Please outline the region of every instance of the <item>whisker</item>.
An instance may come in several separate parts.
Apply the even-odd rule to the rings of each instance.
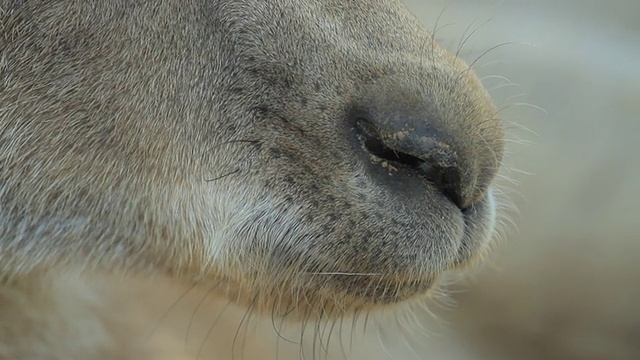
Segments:
[[[518,44],[518,42],[505,42],[496,45],[490,48],[485,51],[480,55],[469,65],[469,69],[473,69],[474,66],[478,61],[491,52],[502,47],[511,45]]]
[[[194,284],[191,286],[177,298],[163,314],[160,318],[156,323],[150,332],[147,336],[148,340],[157,330],[160,326],[162,322],[166,319],[170,312],[176,307],[178,303],[182,300],[195,288],[196,288],[196,284]]]
[[[514,103],[511,105],[518,106],[527,107],[535,109],[540,111],[544,113],[545,114],[549,114],[549,112],[543,108],[539,106],[533,104],[527,103]]]
[[[237,173],[240,172],[240,169],[236,169],[236,170],[230,172],[214,178],[206,179],[204,180],[207,182],[211,182],[219,180],[225,178],[229,176]]]
[[[472,36],[484,26],[490,22],[492,21],[492,19],[488,19],[483,23],[481,24],[464,38],[465,36],[466,32],[468,31],[475,21],[475,19],[467,28],[464,32],[461,39],[463,38],[465,39],[459,44],[459,46],[456,52],[456,56],[457,58],[460,54],[460,53],[464,46]]]
[[[201,344],[198,349],[196,356],[196,359],[200,359],[200,355],[201,355],[204,348],[205,343],[212,333],[214,328],[218,322],[222,317],[224,313],[231,304],[233,302],[229,299],[227,303],[224,307],[216,317],[204,337]]]
[[[253,297],[253,298],[244,314],[239,323],[234,336],[231,347],[232,359],[235,359],[235,351],[236,345],[242,329],[243,325],[247,325],[246,322],[248,317],[253,310],[253,306],[255,305],[255,301],[257,300],[257,295]],[[243,351],[242,355],[244,355],[244,349],[242,349]]]
[[[378,273],[360,273],[340,272],[308,272],[305,274],[312,275],[330,275],[351,276],[383,276],[386,274]]]
[[[185,349],[187,348],[188,344],[188,340],[190,336],[191,330],[195,316],[198,311],[203,304],[206,299],[214,290],[220,286],[221,282],[219,282],[219,283],[211,287],[208,290],[203,296],[196,306],[190,317],[189,322],[185,336]]]
[[[443,27],[438,27],[439,22],[444,13],[447,9],[450,4],[451,3],[447,3],[443,8],[437,17],[433,27],[431,39],[432,44],[431,49],[431,54],[430,58],[434,60],[434,52],[436,44],[435,45],[436,39],[436,33]],[[447,24],[443,26],[446,26],[451,24]]]

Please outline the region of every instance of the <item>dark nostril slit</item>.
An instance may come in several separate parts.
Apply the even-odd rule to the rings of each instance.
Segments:
[[[386,145],[375,128],[364,119],[359,119],[357,125],[362,142],[366,150],[371,154],[381,159],[389,161],[396,164],[401,164],[413,169],[443,192],[451,201],[464,211],[462,198],[460,192],[461,180],[458,168],[453,164],[449,164],[445,161],[434,156],[427,156],[423,159],[394,149]]]
[[[374,138],[365,138],[364,143],[365,148],[372,154],[382,159],[406,165],[413,167],[418,167],[424,162],[418,158],[408,154],[396,151],[384,145],[384,144],[380,139]]]
[[[465,210],[460,192],[460,173],[456,167],[443,167],[434,165],[427,162],[425,162],[419,167],[424,176],[438,188],[455,204],[463,211]]]
[[[377,132],[366,120],[360,119],[358,122],[358,126],[363,144],[367,151],[379,158],[401,164],[408,165],[408,166],[418,168],[424,161],[417,157],[393,149],[387,146],[381,138],[381,137]]]

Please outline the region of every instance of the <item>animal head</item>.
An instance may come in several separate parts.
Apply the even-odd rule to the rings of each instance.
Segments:
[[[0,17],[0,265],[5,276],[73,265],[89,268],[166,272],[189,281],[220,281],[229,298],[266,305],[309,307],[334,312],[399,302],[425,294],[443,272],[468,263],[485,247],[493,231],[496,205],[490,187],[503,155],[503,129],[494,105],[468,65],[435,43],[431,34],[395,0],[150,1],[103,1],[1,1]]]

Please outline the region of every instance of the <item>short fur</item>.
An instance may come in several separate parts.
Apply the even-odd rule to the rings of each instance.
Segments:
[[[395,0],[155,1],[1,1],[0,6],[0,272],[0,333],[0,359],[141,358],[147,350],[138,335],[120,336],[118,320],[104,315],[113,304],[92,297],[105,293],[98,279],[105,275],[138,276],[162,275],[185,284],[220,284],[213,293],[262,314],[277,312],[295,319],[336,318],[390,304],[407,304],[423,297],[442,273],[472,261],[486,245],[494,230],[495,206],[490,186],[502,158],[503,130],[495,108],[470,67],[438,46],[424,27]],[[464,214],[429,180],[406,185],[410,190],[387,187],[371,172],[372,162],[360,155],[350,115],[355,107],[377,113],[408,111],[423,117],[426,124],[442,132],[460,159]]]

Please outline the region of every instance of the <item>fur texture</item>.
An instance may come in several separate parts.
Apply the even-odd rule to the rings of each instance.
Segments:
[[[496,207],[490,186],[502,158],[503,130],[496,110],[469,66],[439,47],[421,24],[396,1],[279,0],[275,1],[4,1],[0,3],[0,270],[3,277],[0,327],[14,335],[0,339],[0,356],[16,359],[51,358],[139,358],[137,336],[116,336],[107,313],[91,298],[113,294],[101,285],[103,276],[123,278],[157,275],[185,285],[216,286],[212,293],[236,306],[290,322],[332,321],[388,306],[405,306],[424,296],[442,273],[470,262],[484,249],[493,231]],[[380,135],[386,144],[400,144],[407,134],[423,131],[438,139],[437,146],[453,154],[459,171],[455,202],[431,179],[408,176],[363,146],[356,122],[362,117],[379,118],[391,135]],[[405,118],[421,119],[412,126],[392,128]],[[67,300],[79,303],[69,312]],[[25,324],[13,331],[8,324]]]

